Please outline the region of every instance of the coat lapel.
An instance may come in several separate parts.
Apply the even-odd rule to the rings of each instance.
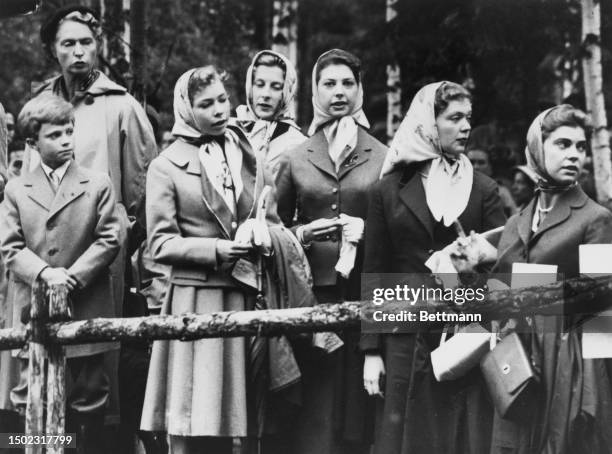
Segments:
[[[52,218],[68,205],[80,197],[86,191],[85,183],[89,182],[89,178],[82,173],[75,162],[72,162],[68,168],[61,182],[50,208],[47,220]]]
[[[253,151],[247,138],[243,135],[240,129],[238,133],[233,127],[232,131],[236,132],[239,139],[239,146],[243,155],[241,171],[241,177],[243,184],[243,188],[237,203],[237,219],[239,225],[252,215],[256,202],[256,194],[261,193],[261,188],[263,181],[263,175],[257,170],[263,167],[263,163],[258,164],[257,159]]]
[[[578,207],[582,206],[586,203],[587,197],[580,187],[576,185],[561,195],[555,204],[555,206],[551,212],[547,215],[541,223],[538,229],[532,236],[531,241],[534,241],[538,238],[545,232],[566,221],[570,216],[572,207]]]
[[[46,176],[40,164],[31,171],[28,176],[28,178],[24,183],[24,187],[31,188],[28,193],[28,197],[43,208],[48,211],[50,210],[55,196],[54,192],[47,177]]]
[[[351,171],[369,160],[370,153],[372,149],[365,133],[360,127],[359,127],[357,144],[355,150],[351,153],[340,167],[338,177],[340,180]]]
[[[532,233],[531,227],[533,219],[534,205],[536,200],[535,196],[528,205],[520,212],[517,226],[518,234],[521,240],[525,246],[529,243]]]
[[[399,197],[403,202],[414,214],[424,227],[432,239],[433,237],[433,219],[426,202],[425,191],[418,172],[414,172],[410,177],[405,174],[404,173],[403,182],[405,177],[409,178],[404,185],[400,187],[399,193]]]
[[[309,151],[308,160],[321,171],[327,174],[333,178],[338,179],[334,166],[334,164],[328,154],[328,144],[322,129],[311,137],[311,142],[308,151]]]

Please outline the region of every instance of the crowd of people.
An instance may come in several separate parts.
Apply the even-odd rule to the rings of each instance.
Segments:
[[[8,280],[5,284],[6,328],[27,324],[31,288],[36,281],[67,287],[74,320],[155,313],[176,315],[295,307],[362,299],[362,273],[400,273],[418,277],[411,285],[438,286],[426,262],[438,251],[446,251],[455,270],[468,277],[485,266],[500,273],[511,273],[513,263],[556,265],[565,278],[579,276],[579,245],[612,243],[612,213],[592,200],[588,188],[588,116],[571,105],[554,106],[538,115],[527,132],[524,161],[506,157],[499,166],[499,151],[470,143],[472,96],[464,86],[446,80],[424,86],[415,96],[389,148],[371,135],[363,103],[364,89],[359,57],[337,48],[319,56],[312,70],[313,118],[306,136],[295,122],[293,104],[298,80],[292,62],[271,49],[257,52],[246,72],[246,104],[232,109],[223,71],[212,65],[189,69],[175,82],[173,130],[155,133],[145,111],[127,91],[96,68],[101,30],[98,15],[88,7],[72,6],[57,10],[41,27],[42,45],[59,66],[59,75],[38,87],[16,117],[7,114],[9,149],[4,198],[0,208],[0,249]],[[103,426],[119,423],[125,436],[138,432],[148,453],[243,453],[382,454],[442,453],[603,454],[612,452],[612,366],[607,360],[582,358],[580,323],[570,318],[540,316],[498,321],[500,340],[517,332],[537,374],[538,388],[523,419],[507,418],[495,408],[477,366],[455,380],[437,381],[429,357],[440,341],[440,330],[375,334],[351,330],[266,338],[221,338],[192,341],[154,341],[151,347],[110,342],[66,347],[66,432],[77,433],[77,453],[111,453]],[[26,350],[0,356],[0,408],[23,420],[28,391]],[[480,234],[503,226],[498,242]],[[469,236],[457,238],[458,221]]]

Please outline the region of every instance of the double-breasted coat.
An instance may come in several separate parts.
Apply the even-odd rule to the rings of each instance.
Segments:
[[[612,384],[604,359],[582,359],[580,329],[575,326],[568,330],[561,317],[536,317],[534,324],[538,327],[531,336],[524,339],[540,374],[539,397],[533,400],[529,416],[520,425],[495,416],[492,444],[492,453],[524,453],[539,452],[551,454],[586,452],[593,454],[608,452],[612,443]],[[612,242],[612,213],[589,198],[577,184],[561,194],[536,231],[532,233],[532,221],[537,198],[533,199],[526,207],[508,220],[498,246],[498,260],[494,272],[511,273],[513,262],[557,265],[560,278],[569,279],[579,275],[579,244],[608,244]]]
[[[21,309],[30,302],[32,285],[46,266],[66,268],[78,280],[78,288],[70,293],[74,320],[115,316],[112,301],[113,290],[109,270],[109,266],[119,251],[120,224],[117,216],[112,186],[107,175],[85,169],[72,162],[69,166],[56,193],[52,188],[41,166],[8,183],[0,217],[0,238],[2,255],[9,272],[8,298],[12,307],[11,326],[20,326]],[[118,348],[117,342],[66,346],[67,357],[91,355]]]
[[[274,184],[271,180],[267,181],[261,165],[257,160],[244,133],[235,126],[243,155],[241,173],[243,189],[238,198],[235,217],[209,180],[199,158],[199,147],[179,138],[151,163],[147,178],[147,218],[149,246],[154,259],[171,267],[170,282],[167,298],[161,309],[161,314],[204,313],[252,308],[249,297],[230,276],[226,266],[217,262],[216,244],[219,239],[233,240],[238,226],[248,218],[255,216],[256,203],[265,184]],[[246,346],[244,338],[217,338],[191,342],[155,341],[150,365],[141,426],[143,430],[164,431],[176,436],[204,436],[243,437],[247,435]],[[277,220],[275,203],[269,205],[269,222]]]
[[[376,454],[424,452],[452,453],[457,452],[487,452],[492,408],[484,403],[484,389],[478,386],[478,372],[472,373],[456,381],[437,383],[431,370],[430,353],[441,337],[438,333],[394,334],[362,333],[361,348],[368,353],[383,355],[386,371],[383,410],[375,444]],[[425,191],[420,173],[423,163],[415,163],[395,170],[376,183],[371,191],[366,228],[364,273],[408,273],[418,279],[422,275],[422,281],[412,283],[413,287],[434,285],[430,270],[424,264],[434,252],[442,249],[457,238],[455,230],[435,221],[426,203]],[[465,231],[481,232],[503,225],[505,217],[495,181],[475,170],[468,204],[458,219]],[[474,430],[465,431],[464,422]]]
[[[360,126],[356,146],[337,172],[328,152],[328,143],[322,129],[295,149],[282,155],[276,180],[278,195],[278,212],[284,224],[295,230],[300,226],[320,218],[336,218],[340,213],[365,219],[367,212],[367,196],[372,184],[378,180],[387,148]],[[328,355],[318,353],[308,346],[296,347],[296,355],[302,372],[304,396],[303,405],[292,448],[295,453],[333,453],[345,448],[353,452],[363,452],[369,439],[369,420],[373,416],[366,409],[367,399],[362,383],[362,356],[358,351],[358,332],[342,334],[345,344],[340,350]],[[361,267],[363,258],[363,240],[359,243],[354,267],[347,281],[335,271],[342,244],[340,234],[332,234],[328,240],[313,242],[306,252],[312,270],[315,293],[321,302],[334,302],[343,299],[359,299]]]

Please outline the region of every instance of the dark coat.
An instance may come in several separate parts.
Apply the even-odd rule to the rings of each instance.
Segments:
[[[584,453],[597,454],[608,453],[612,442],[612,394],[605,359],[582,359],[581,337],[578,329],[571,329],[564,334],[563,319],[555,317],[536,317],[534,322],[538,327],[547,326],[530,336],[524,335],[525,344],[531,351],[536,369],[540,374],[539,397],[531,402],[533,406],[523,424],[517,424],[495,417],[492,445],[492,453],[524,453],[539,452],[549,454]],[[578,185],[561,195],[536,232],[532,232],[531,228],[536,199],[532,200],[522,211],[509,219],[498,246],[498,261],[494,271],[510,274],[513,262],[558,265],[559,279],[568,279],[579,275],[579,244],[612,243],[612,213],[589,198]]]
[[[431,370],[430,353],[435,346],[431,339],[439,340],[439,333],[429,335],[424,333],[386,335],[362,334],[361,346],[364,351],[383,354],[386,371],[384,406],[375,445],[375,453],[442,453],[463,452],[466,445],[470,445],[473,453],[481,453],[483,445],[488,449],[488,435],[486,426],[491,424],[492,410],[484,400],[484,389],[479,385],[477,372],[452,382],[437,383]],[[426,203],[425,193],[419,170],[422,164],[415,164],[395,170],[372,187],[366,224],[366,244],[364,273],[425,273],[423,283],[427,284],[430,271],[424,264],[432,253],[443,248],[456,238],[455,230],[435,221]],[[502,225],[506,221],[495,181],[475,171],[469,202],[459,220],[466,232],[472,231],[482,232]]]
[[[292,433],[289,451],[298,454],[331,454],[339,452],[366,452],[370,435],[366,395],[363,388],[361,375],[363,358],[358,349],[358,332],[341,333],[345,346],[330,354],[321,353],[308,344],[296,345],[296,355],[302,372],[303,394],[303,406]],[[278,194],[278,212],[284,224],[295,230],[300,226],[320,218],[336,218],[340,213],[365,219],[367,212],[367,196],[372,184],[378,180],[387,148],[360,127],[356,148],[346,159],[337,173],[328,152],[328,143],[322,129],[293,151],[282,154],[276,181]],[[343,299],[358,299],[360,294],[360,278],[363,255],[363,240],[358,246],[355,265],[347,281],[338,276],[335,267],[341,250],[341,237],[335,233],[326,241],[314,242],[306,252],[312,270],[315,294],[320,302],[337,302]]]
[[[320,218],[336,218],[340,213],[365,219],[367,212],[367,196],[370,186],[378,179],[387,148],[364,130],[360,127],[356,148],[346,160],[337,174],[328,153],[328,144],[322,129],[291,152],[282,155],[276,181],[278,196],[278,213],[283,223],[294,231],[300,226]],[[332,235],[329,241],[314,242],[306,253],[313,272],[314,286],[332,286],[337,284],[337,274],[334,268],[339,257],[341,242],[337,235]],[[360,262],[362,258],[362,242],[359,249],[355,267],[352,272],[349,286],[359,292],[358,278],[361,271]]]

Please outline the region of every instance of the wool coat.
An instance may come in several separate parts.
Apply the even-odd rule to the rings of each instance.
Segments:
[[[585,453],[597,454],[608,452],[612,442],[612,394],[610,376],[605,367],[609,360],[582,358],[580,328],[571,319],[537,316],[534,323],[538,328],[530,335],[523,335],[524,343],[540,376],[538,397],[532,400],[529,413],[522,423],[514,423],[495,416],[491,453],[524,453],[539,452],[548,454]],[[612,242],[612,213],[589,198],[578,184],[577,185],[562,193],[536,231],[532,233],[532,222],[537,198],[533,199],[525,208],[508,220],[498,246],[498,260],[494,272],[511,273],[513,263],[525,263],[557,265],[560,280],[579,276],[579,244],[608,244]]]
[[[9,182],[6,189],[0,220],[0,240],[2,255],[9,272],[8,298],[12,307],[11,327],[21,326],[21,311],[31,300],[31,288],[45,267],[64,267],[78,281],[78,288],[70,293],[71,306],[75,320],[114,316],[112,300],[113,289],[109,271],[109,267],[119,250],[120,225],[116,211],[112,185],[107,175],[85,169],[72,162],[68,168],[56,193],[52,188],[41,166]],[[67,357],[92,355],[118,348],[118,343],[99,343],[65,347]]]
[[[440,331],[399,334],[362,333],[361,348],[368,353],[383,355],[386,371],[383,409],[375,444],[375,454],[425,452],[448,453],[457,452],[485,452],[488,448],[492,410],[484,401],[484,389],[478,385],[479,375],[475,373],[451,382],[436,382],[431,369],[430,354],[440,340]],[[398,168],[375,184],[371,191],[366,222],[366,246],[364,273],[410,273],[417,281],[412,283],[412,287],[435,285],[424,262],[435,252],[442,249],[457,238],[455,230],[435,221],[427,205],[420,172],[423,162]],[[473,181],[468,203],[459,220],[466,232],[481,232],[503,225],[505,218],[496,182],[479,172],[474,172]],[[475,431],[465,431],[462,425],[466,422]]]
[[[247,138],[239,128],[230,126],[240,140],[239,146],[243,154],[241,173],[243,188],[238,198],[235,217],[209,180],[199,158],[199,148],[179,138],[151,163],[147,178],[147,218],[149,246],[154,259],[171,267],[168,295],[161,309],[162,314],[202,313],[253,308],[251,297],[231,277],[227,264],[218,264],[216,254],[216,242],[221,239],[230,240],[234,238],[238,226],[247,219],[255,216],[255,208],[264,185],[273,185],[253,153]],[[141,424],[142,430],[165,431],[172,435],[242,437],[247,436],[247,407],[246,344],[244,338],[201,339],[195,342],[159,341],[154,343]],[[268,219],[271,223],[277,220],[275,203],[269,203]]]

